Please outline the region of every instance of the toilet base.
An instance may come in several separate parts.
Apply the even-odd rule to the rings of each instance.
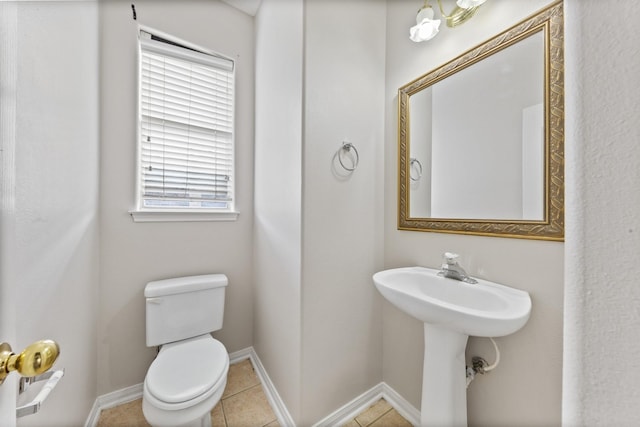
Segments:
[[[212,427],[211,417],[211,413],[209,413],[208,416],[205,417],[201,420],[200,427]]]
[[[182,425],[178,427],[212,427],[211,414],[212,413],[207,413],[206,415],[199,420],[194,421],[190,423]]]
[[[200,419],[198,420],[193,421],[189,423],[177,425],[173,425],[170,427],[212,427],[211,414],[212,413],[208,413]],[[150,424],[154,427],[160,427],[155,424]],[[147,422],[149,422],[148,419]]]

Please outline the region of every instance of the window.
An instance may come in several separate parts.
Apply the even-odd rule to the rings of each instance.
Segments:
[[[140,30],[140,76],[137,209],[131,213],[136,221],[199,220],[234,219],[238,216],[234,211],[234,134],[233,130],[234,100],[234,62],[229,59],[194,48],[189,45]]]

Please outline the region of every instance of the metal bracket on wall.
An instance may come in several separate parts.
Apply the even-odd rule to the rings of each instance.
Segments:
[[[359,162],[359,154],[355,146],[350,142],[345,140],[342,144],[343,144],[337,155],[338,160],[340,164],[346,171],[350,172],[354,171],[357,167]],[[352,149],[356,157],[352,159],[352,163],[351,167],[347,166],[343,161],[341,155],[343,151],[349,153],[351,152]]]
[[[16,417],[18,418],[37,413],[40,409],[42,404],[46,399],[51,391],[55,388],[58,382],[64,375],[64,369],[60,370],[50,371],[38,376],[32,377],[20,377],[19,390],[20,395],[27,390],[31,384],[41,381],[48,380],[33,400],[27,404],[16,408]]]

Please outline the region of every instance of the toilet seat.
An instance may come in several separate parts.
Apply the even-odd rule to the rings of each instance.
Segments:
[[[195,405],[217,391],[221,384],[226,384],[226,377],[230,361],[224,345],[207,334],[194,338],[164,345],[148,370],[144,386],[148,396],[153,398],[154,406],[169,410],[178,410]]]

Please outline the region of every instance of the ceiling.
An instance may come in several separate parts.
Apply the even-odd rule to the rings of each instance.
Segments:
[[[262,0],[221,0],[228,4],[252,16],[255,16]]]

